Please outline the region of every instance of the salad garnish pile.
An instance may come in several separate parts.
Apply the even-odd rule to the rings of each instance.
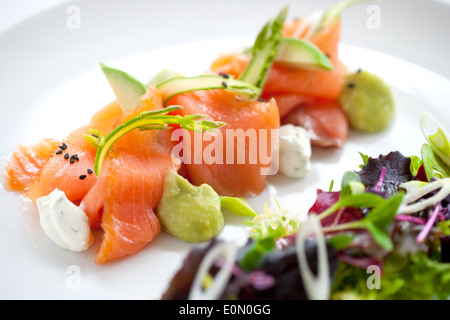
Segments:
[[[450,137],[441,125],[427,112],[421,116],[421,127],[427,142],[422,145],[423,155],[406,157],[396,151],[374,158],[361,154],[363,162],[358,171],[348,171],[343,174],[340,190],[317,190],[317,198],[309,210],[306,221],[300,220],[284,209],[272,210],[266,206],[264,211],[249,222],[249,240],[245,246],[238,248],[233,244],[215,238],[206,246],[198,246],[187,256],[180,270],[176,273],[162,299],[171,299],[383,299],[450,299],[450,182],[447,147]],[[237,250],[231,261],[229,255],[211,254],[219,245],[229,251]],[[228,273],[227,281],[216,284],[213,276],[217,273]],[[198,267],[204,263],[208,256],[208,272],[201,273],[203,278],[199,280]],[[433,124],[435,132],[426,127]],[[201,282],[206,277],[212,278],[207,282]],[[441,151],[443,158],[433,150]],[[210,286],[215,288],[213,292],[209,291]]]

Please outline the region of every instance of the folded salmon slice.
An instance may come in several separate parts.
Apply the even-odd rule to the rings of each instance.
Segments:
[[[293,124],[305,128],[309,135],[312,144],[318,147],[327,148],[335,147],[339,148],[343,147],[348,135],[349,128],[348,125],[335,125],[338,123],[347,123],[347,119],[345,113],[337,102],[332,100],[318,100],[313,103],[307,103],[299,105],[282,119],[282,124]]]
[[[98,188],[94,187],[86,197],[96,196],[103,198],[102,205],[101,224],[104,234],[96,258],[96,263],[102,263],[138,253],[161,232],[161,227],[158,219],[154,211],[162,195],[165,173],[170,169],[176,167],[169,156],[138,157],[134,155],[117,151],[110,155],[114,158],[105,169],[105,173],[99,180],[105,179],[106,183],[101,183]],[[86,207],[90,205],[86,198],[82,203]]]
[[[343,76],[347,71],[344,65],[339,61],[338,52],[338,45],[340,37],[340,24],[339,22],[312,35],[309,40],[316,45],[329,56],[330,60],[334,67],[333,71],[312,71],[284,66],[275,62],[271,68],[269,76],[264,88],[262,96],[265,99],[275,98],[279,109],[280,118],[283,119],[294,110],[306,106],[311,107],[315,105],[321,105],[324,100],[329,101],[328,106],[332,105],[339,108],[338,99],[342,90]],[[310,121],[315,123],[314,127],[307,128],[313,135],[312,144],[318,146],[341,147],[346,136],[343,132],[348,131],[348,122],[346,117],[331,118],[324,114],[331,109],[320,107],[314,112],[301,112],[307,118],[300,121],[301,124]],[[241,53],[223,55],[214,61],[211,66],[211,72],[216,73],[223,73],[232,75],[238,78],[246,67],[249,61],[249,56]],[[300,20],[285,23],[282,34],[286,37],[294,37],[303,38],[307,32],[307,28],[300,34],[295,33],[301,22]],[[332,122],[325,123],[319,119],[323,117]],[[322,124],[326,124],[328,127],[321,128]],[[327,129],[330,125],[335,131]]]
[[[151,130],[145,131],[133,130],[122,137],[115,143],[108,154],[102,171],[99,176],[97,181],[83,199],[80,205],[88,216],[93,228],[102,227],[104,234],[96,258],[96,263],[103,263],[137,253],[141,250],[161,232],[161,227],[154,211],[162,195],[165,175],[167,171],[173,168],[179,168],[180,162],[171,158],[171,151],[174,145],[171,139],[171,130]],[[143,111],[162,109],[162,100],[155,88],[150,88],[141,100],[143,104],[130,112],[126,112],[120,117],[119,124],[137,116]]]
[[[31,146],[19,145],[13,153],[3,173],[6,186],[14,191],[23,193],[34,201],[39,197],[47,195],[57,188],[65,192],[69,200],[75,203],[79,202],[94,184],[96,180],[95,175],[89,174],[87,169],[93,169],[96,149],[88,143],[83,134],[90,134],[89,129],[93,128],[107,134],[112,130],[122,110],[116,102],[112,102],[96,113],[91,119],[90,123],[76,130],[70,134],[62,142],[52,139],[44,139]],[[82,181],[79,176],[87,176]]]
[[[83,208],[90,219],[91,227],[104,229],[104,234],[95,262],[101,263],[137,253],[158,235],[162,229],[153,210],[161,198],[165,174],[169,169],[181,167],[178,159],[172,160],[171,151],[174,145],[170,131],[143,131],[135,130],[129,133],[116,142],[109,154],[102,173],[98,178],[93,172],[95,162],[96,148],[89,144],[84,135],[91,135],[91,129],[99,131],[105,136],[120,124],[143,112],[162,108],[162,100],[155,88],[150,88],[141,99],[142,105],[133,110],[123,112],[117,102],[112,102],[96,113],[88,124],[74,131],[62,141],[44,139],[31,146],[18,145],[3,173],[6,186],[13,191],[22,192],[34,201],[39,197],[47,195],[57,188],[64,192],[70,200]]]
[[[342,88],[342,77],[346,70],[344,66],[340,63],[338,55],[338,48],[340,37],[340,23],[338,22],[313,34],[308,40],[315,44],[321,51],[327,54],[334,68],[332,71],[312,71],[285,67],[275,63],[271,71],[271,75],[264,89],[264,95],[275,96],[281,94],[295,94],[301,96],[305,96],[324,99],[338,99]],[[296,28],[303,22],[300,20],[290,22],[286,23],[283,29],[283,35],[286,37],[297,37],[301,39],[305,36],[306,31],[302,34],[296,34]],[[286,109],[285,113],[280,116],[283,116],[291,110]]]
[[[183,130],[183,139],[186,145],[186,140],[190,141],[190,146],[186,147],[189,156],[184,155],[185,165],[188,177],[194,185],[205,183],[213,187],[215,191],[222,195],[241,197],[247,197],[261,193],[264,189],[267,176],[266,170],[270,169],[273,147],[275,142],[273,129],[278,129],[280,122],[276,101],[272,99],[266,102],[256,101],[249,102],[241,101],[236,94],[225,90],[207,90],[184,93],[176,96],[169,101],[169,105],[177,104],[183,106],[182,114],[205,114],[209,120],[225,122],[229,125],[219,128],[216,132],[208,132],[203,134],[204,140],[199,150],[195,132]],[[247,137],[243,138],[247,133]]]
[[[41,170],[45,163],[47,163],[51,156],[58,150],[58,146],[63,145],[60,141],[53,139],[44,139],[30,146],[19,144],[13,152],[3,172],[4,182],[6,188],[12,191],[22,193],[26,193],[31,185],[39,175]]]

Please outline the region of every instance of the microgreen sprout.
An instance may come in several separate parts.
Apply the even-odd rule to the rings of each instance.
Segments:
[[[204,120],[205,116],[201,115],[187,115],[183,116],[177,115],[169,115],[168,113],[181,109],[181,106],[171,106],[160,110],[143,112],[139,115],[127,121],[115,129],[105,137],[101,137],[98,143],[97,153],[96,155],[94,171],[96,175],[100,174],[107,155],[110,149],[115,142],[130,131],[135,129],[146,130],[162,130],[171,128],[177,124],[180,128],[198,132],[211,131],[226,125],[227,123]]]

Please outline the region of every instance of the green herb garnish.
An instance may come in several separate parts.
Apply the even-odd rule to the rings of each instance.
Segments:
[[[429,181],[434,177],[440,179],[450,177],[450,168],[444,163],[442,161],[436,154],[431,146],[426,143],[422,145],[421,152],[422,161],[428,181]]]
[[[251,237],[254,241],[252,245],[246,250],[240,262],[240,267],[249,270],[259,266],[265,254],[271,251],[275,248],[276,240],[296,233],[301,225],[301,220],[296,216],[292,214],[287,210],[278,205],[278,210],[274,210],[270,208],[266,204],[263,212],[255,216],[252,221],[245,221],[244,224],[248,225],[251,229]]]
[[[365,269],[341,262],[335,275],[332,287],[331,299],[366,299],[389,300],[448,300],[450,291],[450,264],[446,263],[441,263],[432,259],[424,252],[419,250],[416,252],[405,252],[407,253],[394,252],[387,257],[383,263],[383,273],[380,280],[380,287],[376,290],[370,290],[367,285],[368,278],[373,275],[365,270]]]
[[[450,220],[446,220],[444,221],[438,222],[437,225],[438,227],[445,236],[450,236]]]
[[[364,154],[360,152],[359,153],[363,161],[363,165],[362,163],[359,167],[361,169],[366,165],[368,164],[369,156]]]
[[[332,236],[327,239],[327,242],[337,251],[341,250],[345,248],[354,240],[355,236],[355,234],[350,232],[343,232]]]
[[[369,193],[350,195],[339,201],[329,209],[335,207],[339,208],[344,207],[354,207],[359,208],[364,207],[368,207],[372,208],[368,214],[364,218],[360,220],[323,228],[323,233],[356,229],[366,229],[372,236],[377,244],[382,248],[388,251],[392,250],[393,245],[388,232],[388,228],[392,222],[403,199],[403,191],[393,196],[386,200],[383,198],[377,195]],[[323,218],[322,213],[318,218]],[[332,212],[327,210],[323,212]],[[337,210],[333,209],[332,213]]]
[[[343,198],[349,195],[354,194],[359,194],[364,192],[365,186],[361,183],[361,179],[360,177],[356,172],[352,171],[348,171],[344,173],[341,184],[341,192],[340,197]]]
[[[442,162],[446,167],[450,167],[450,136],[444,128],[431,114],[425,112],[421,115],[420,122],[420,126],[423,134],[425,138],[436,155]]]
[[[130,131],[135,129],[146,130],[162,130],[171,128],[174,125],[178,125],[182,128],[192,131],[201,132],[213,130],[227,124],[223,122],[216,122],[204,120],[205,116],[203,115],[188,115],[184,116],[176,115],[168,115],[168,113],[181,109],[181,106],[172,106],[159,110],[143,112],[138,116],[131,119],[119,126],[106,136],[101,138],[98,145],[95,161],[94,173],[98,176],[101,172],[103,164],[110,149],[115,142]]]
[[[90,145],[94,147],[95,148],[97,148],[101,139],[103,138],[103,134],[100,131],[92,129],[89,129],[90,134],[83,134],[83,135]]]
[[[374,193],[365,192],[358,194],[350,194],[344,197],[341,197],[336,203],[331,206],[326,210],[319,214],[318,217],[321,220],[337,211],[342,208],[349,207],[359,208],[366,207],[370,208],[375,207],[381,204],[385,201],[384,198]]]

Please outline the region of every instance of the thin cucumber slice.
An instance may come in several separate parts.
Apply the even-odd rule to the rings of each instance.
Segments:
[[[327,55],[322,52],[318,47],[309,41],[300,39],[290,38],[283,38],[281,44],[278,54],[275,61],[280,64],[286,65],[291,67],[309,70],[333,70],[333,66]]]
[[[179,72],[168,69],[163,69],[154,76],[148,83],[154,86],[157,86],[162,83],[173,78],[177,77],[181,77],[184,76],[180,73]]]
[[[140,104],[140,98],[146,91],[146,86],[138,80],[132,76],[125,72],[117,69],[111,68],[101,63],[101,68],[109,83],[115,95],[118,102],[123,110],[133,109]]]
[[[238,93],[250,101],[258,98],[261,92],[260,89],[248,83],[231,78],[225,78],[221,76],[209,75],[201,75],[194,77],[176,77],[159,84],[157,87],[163,99],[164,105],[173,97],[182,93],[193,91],[201,90],[222,89]]]

